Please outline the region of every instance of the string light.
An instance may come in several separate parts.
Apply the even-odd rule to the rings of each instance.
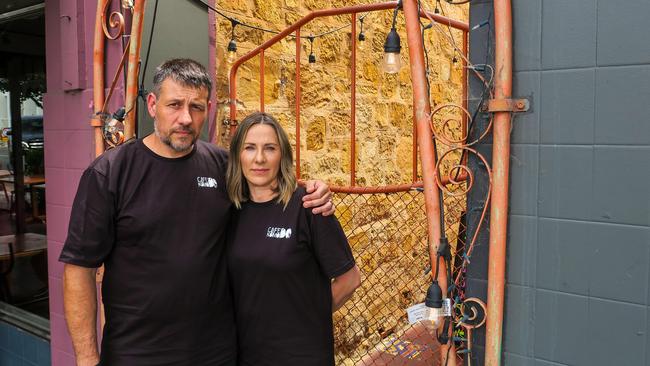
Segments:
[[[402,8],[402,2],[400,0],[394,11],[392,26],[387,36],[384,46],[384,56],[382,66],[383,71],[390,74],[398,73],[401,67],[401,61],[400,54],[401,48],[399,35],[396,30],[397,11]]]
[[[358,47],[360,51],[364,51],[366,47],[365,47],[367,43],[366,40],[366,35],[365,35],[363,27],[364,23],[364,18],[363,16],[359,18],[360,26],[360,31],[358,35]]]
[[[231,23],[231,38],[228,44],[227,51],[228,51],[227,62],[231,64],[236,60],[237,54],[237,46],[235,36],[235,29],[238,24],[240,24],[239,21],[238,21],[234,19],[230,19]]]
[[[316,62],[316,58],[314,54],[313,53],[313,48],[314,36],[312,35],[311,34],[308,38],[308,39],[310,43],[310,53],[308,57],[308,61],[310,64],[314,64]]]

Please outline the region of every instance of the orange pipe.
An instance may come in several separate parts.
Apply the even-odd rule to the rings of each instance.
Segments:
[[[420,17],[417,0],[404,0],[403,9],[406,20],[406,26],[413,91],[413,106],[415,121],[417,125],[417,138],[421,158],[428,232],[430,257],[432,259],[432,273],[439,273],[438,281],[442,290],[443,298],[447,297],[448,281],[443,257],[435,261],[441,236],[440,220],[441,216],[441,205],[438,186],[435,181],[435,162],[432,130],[429,128],[431,109],[425,71],[425,62],[421,34]],[[445,345],[441,345],[441,365],[455,366],[456,359],[452,341]]]
[[[425,17],[431,20],[441,24],[450,26],[452,28],[464,31],[465,32],[469,32],[469,24],[456,20],[437,14],[421,10],[419,15],[424,18]]]
[[[353,187],[334,186],[330,186],[330,191],[337,193],[360,194],[376,194],[385,193],[383,194],[392,193],[403,192],[415,189],[423,189],[423,181],[410,183],[397,185],[375,186],[369,186],[361,187],[357,186]],[[448,176],[442,178],[441,183],[444,186],[450,185],[453,182],[459,182],[466,181],[468,177],[467,173],[463,172],[452,179]]]
[[[126,102],[126,108],[127,113],[124,122],[124,133],[125,141],[135,136],[135,120],[138,86],[139,63],[140,57],[140,50],[146,0],[135,0],[131,30],[129,55],[127,77]]]
[[[351,129],[350,133],[351,137],[350,146],[350,186],[356,186],[356,42],[357,38],[356,31],[356,19],[357,13],[351,13]]]
[[[296,175],[297,179],[300,179],[300,147],[301,143],[300,136],[300,112],[301,94],[300,75],[301,47],[300,28],[296,28],[296,58],[295,95],[295,101],[296,145],[295,152],[296,150]],[[234,75],[231,71],[231,101],[234,100],[232,86],[234,82],[233,75]],[[233,116],[236,112],[235,105],[231,103],[231,120],[234,120]],[[231,133],[235,131],[231,128]]]
[[[264,85],[265,81],[264,76],[265,63],[264,56],[264,51],[263,49],[260,53],[260,107],[260,112],[264,112],[265,108],[265,104],[264,99],[265,97],[264,92],[265,94]]]
[[[98,0],[96,12],[93,53],[93,103],[95,114],[91,120],[91,125],[93,128],[93,132],[95,148],[95,158],[103,153],[104,149],[104,142],[102,129],[103,123],[99,115],[103,109],[104,105],[104,51],[105,41],[102,20],[102,14],[107,0]]]
[[[511,112],[495,112],[494,116],[493,129],[493,168],[492,200],[490,211],[490,225],[488,275],[488,296],[487,301],[485,366],[501,366],[503,315],[505,284],[506,250],[508,203]],[[494,99],[511,99],[512,91],[512,16],[510,0],[494,0],[495,38],[495,60]]]

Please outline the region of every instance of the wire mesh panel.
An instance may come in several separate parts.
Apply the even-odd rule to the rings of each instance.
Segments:
[[[424,202],[424,195],[421,191],[412,189],[403,192],[363,194],[336,193],[334,197],[338,218],[347,235],[357,263],[362,273],[362,284],[351,299],[334,315],[334,329],[336,365],[437,365],[440,359],[438,341],[421,325],[409,325],[406,309],[413,305],[423,302],[431,279],[427,239],[427,223]],[[448,233],[453,248],[457,247],[460,214],[465,207],[458,197],[448,197],[455,199],[449,202],[445,198],[445,206],[462,206],[445,210]]]

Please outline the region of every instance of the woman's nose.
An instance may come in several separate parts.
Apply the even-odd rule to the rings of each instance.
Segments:
[[[263,150],[259,149],[261,150],[256,151],[255,157],[255,161],[259,163],[263,163],[265,161],[265,157],[263,153]]]

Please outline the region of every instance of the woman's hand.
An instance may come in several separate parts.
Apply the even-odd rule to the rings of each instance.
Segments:
[[[324,216],[332,215],[335,211],[334,205],[331,200],[332,196],[332,192],[329,190],[329,186],[324,182],[317,180],[310,180],[305,182],[305,186],[307,194],[303,198],[303,207],[308,208],[312,208],[312,214],[321,214]]]

